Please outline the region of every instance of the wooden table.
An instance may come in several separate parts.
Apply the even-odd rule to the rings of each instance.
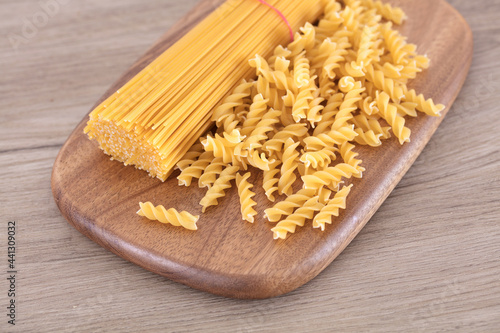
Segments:
[[[337,259],[314,280],[290,294],[266,300],[252,301],[227,299],[194,290],[146,271],[110,253],[89,240],[67,224],[54,203],[50,188],[51,167],[58,151],[71,131],[105,90],[171,25],[195,5],[197,1],[123,0],[118,2],[45,0],[2,1],[0,5],[0,189],[0,251],[2,255],[0,293],[0,331],[26,332],[191,331],[238,332],[301,331],[418,331],[453,330],[491,332],[500,329],[500,157],[498,140],[500,108],[496,98],[500,94],[499,29],[500,1],[449,0],[465,17],[474,31],[475,53],[470,74],[462,91],[451,111],[420,157],[396,189],[360,234]],[[7,224],[14,219],[16,223],[16,326],[7,325],[8,288]]]

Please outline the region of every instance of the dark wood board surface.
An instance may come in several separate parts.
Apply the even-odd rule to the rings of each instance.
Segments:
[[[200,217],[198,232],[193,232],[149,221],[135,215],[139,201],[148,201],[196,213],[202,212],[198,203],[204,192],[194,186],[188,188],[178,187],[175,174],[164,183],[148,177],[145,173],[110,160],[82,132],[87,119],[83,119],[63,147],[54,165],[52,183],[54,197],[62,213],[75,228],[109,250],[147,269],[195,288],[226,296],[244,298],[265,298],[289,292],[310,280],[325,268],[349,243],[367,222],[409,168],[435,131],[442,118],[420,117],[407,123],[412,130],[412,142],[401,147],[395,140],[388,141],[379,149],[358,149],[367,169],[362,180],[357,182],[347,202],[348,208],[324,233],[306,226],[284,241],[273,241],[270,226],[263,218],[263,209],[267,207],[263,193],[258,193],[259,217],[253,225],[241,220],[237,193],[234,186],[216,209],[210,209]],[[420,75],[411,85],[421,92],[450,107],[460,90],[467,74],[472,56],[472,35],[467,24],[457,12],[444,1],[393,1],[404,8],[410,19],[400,28],[410,41],[419,45],[419,51],[428,54],[432,61],[431,68]],[[119,87],[190,28],[196,22],[213,9],[221,1],[203,1],[188,16],[175,26],[110,89],[103,98]],[[260,186],[260,175],[253,175],[256,188]]]

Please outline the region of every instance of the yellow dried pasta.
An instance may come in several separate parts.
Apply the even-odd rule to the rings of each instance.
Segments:
[[[116,160],[135,166],[162,180],[166,180],[179,160],[205,131],[210,128],[213,110],[241,80],[252,76],[252,68],[246,60],[257,53],[267,57],[273,52],[268,46],[281,44],[289,38],[288,29],[269,8],[256,1],[240,0],[227,0],[129,81],[92,111],[85,131],[91,139],[96,139],[101,149]],[[277,8],[287,17],[293,29],[297,29],[306,22],[316,20],[322,11],[324,0],[293,1],[285,0],[268,0],[270,4]],[[226,129],[231,131],[237,118],[227,117],[223,119]]]
[[[236,176],[236,183],[240,199],[241,210],[242,218],[250,223],[254,223],[254,216],[258,214],[253,207],[258,204],[251,198],[256,195],[250,189],[254,186],[248,182],[248,178],[252,175],[249,171],[242,176],[238,173]]]
[[[293,191],[292,186],[296,179],[295,172],[298,166],[298,162],[299,152],[295,149],[299,146],[300,142],[295,142],[290,137],[285,143],[283,155],[282,159],[281,176],[278,183],[278,190],[280,194],[290,195]]]
[[[239,82],[214,109],[211,119],[215,122],[216,128],[201,138],[177,165],[181,172],[178,177],[180,185],[190,186],[193,179],[198,179],[198,185],[209,189],[201,202],[203,213],[209,206],[217,205],[235,178],[243,219],[252,223],[257,220],[256,198],[260,196],[249,181],[254,170],[262,171],[262,196],[275,203],[264,209],[264,218],[275,224],[271,229],[274,239],[283,239],[310,221],[313,228],[324,230],[347,204],[347,198],[353,187],[354,178],[362,178],[366,167],[355,150],[357,145],[365,145],[375,148],[392,138],[402,144],[410,141],[411,131],[406,125],[406,117],[438,116],[445,107],[409,88],[407,84],[430,65],[428,56],[417,54],[417,47],[407,41],[403,35],[393,28],[393,23],[401,24],[405,18],[404,12],[399,8],[373,0],[324,0],[317,26],[307,22],[295,35],[294,42],[276,47],[269,57],[256,53],[247,61],[254,74]],[[302,182],[302,188],[294,193],[297,182]]]
[[[346,199],[352,187],[352,185],[345,187],[341,190],[335,194],[334,198],[328,201],[327,203],[314,218],[313,223],[313,228],[320,228],[323,232],[325,229],[325,224],[332,224],[332,218],[339,216],[339,209],[346,209]]]
[[[231,180],[235,179],[235,174],[240,168],[236,166],[229,166],[222,171],[219,177],[210,188],[202,199],[201,198],[200,205],[203,207],[202,210],[203,213],[209,206],[218,205],[218,199],[225,196],[225,190],[231,188]]]
[[[185,211],[179,213],[176,209],[171,208],[167,210],[164,206],[160,205],[155,207],[150,201],[145,203],[139,202],[140,208],[137,213],[138,215],[146,217],[151,220],[156,220],[162,223],[169,224],[176,226],[181,226],[187,229],[192,230],[197,230],[196,222],[197,222],[200,216],[195,216]]]
[[[319,197],[315,196],[308,200],[294,212],[271,229],[274,235],[274,239],[285,239],[288,233],[294,233],[297,226],[303,226],[306,220],[313,218],[314,214],[322,209],[325,206],[319,202]]]

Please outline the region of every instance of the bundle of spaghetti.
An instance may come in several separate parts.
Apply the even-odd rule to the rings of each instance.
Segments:
[[[178,177],[179,185],[189,186],[192,178],[209,178],[218,185],[225,185],[216,191],[210,188],[200,203],[205,210],[214,197],[223,198],[225,190],[232,186],[230,181],[236,177],[243,219],[253,223],[257,205],[251,198],[256,192],[250,191],[251,185],[248,180],[253,172],[262,172],[262,188],[270,202],[282,199],[264,210],[267,221],[277,224],[271,229],[275,239],[283,239],[310,220],[313,228],[325,230],[348,204],[348,197],[355,178],[362,178],[365,167],[356,151],[356,144],[378,147],[393,134],[400,144],[410,141],[411,134],[404,117],[417,117],[417,111],[428,116],[438,116],[444,107],[408,88],[407,83],[421,71],[429,67],[429,58],[417,54],[415,45],[409,44],[390,22],[384,22],[383,18],[399,24],[405,17],[401,9],[385,5],[379,1],[344,0],[342,4],[334,0],[325,0],[324,12],[316,26],[306,23],[295,35],[294,41],[286,46],[278,46],[269,58],[257,54],[248,61],[257,76],[242,81],[214,111],[213,116],[217,129],[200,139],[201,145],[195,144],[178,166],[182,171]],[[227,172],[220,170],[231,170],[231,178],[227,177]]]
[[[85,131],[91,139],[96,139],[103,151],[114,159],[147,171],[152,176],[165,180],[172,171],[174,166],[193,144],[212,124],[213,109],[241,80],[252,76],[252,69],[246,60],[257,53],[268,57],[275,46],[289,39],[288,28],[273,10],[256,0],[228,0],[183,37],[92,111]],[[297,29],[306,22],[316,20],[322,11],[324,0],[266,0],[271,5],[278,9],[287,19],[293,29]]]

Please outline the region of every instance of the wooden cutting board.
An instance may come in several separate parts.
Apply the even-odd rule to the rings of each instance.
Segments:
[[[234,186],[217,207],[208,209],[198,222],[199,230],[194,232],[151,221],[136,215],[139,201],[148,201],[198,214],[202,211],[198,203],[205,193],[196,186],[178,187],[175,173],[164,183],[150,177],[144,172],[109,159],[83,132],[87,116],[76,128],[60,151],[53,168],[52,187],[54,198],[63,215],[75,228],[94,241],[118,255],[146,269],[195,288],[224,296],[242,298],[266,298],[289,292],[312,279],[334,260],[359,232],[394,188],[415,160],[443,119],[421,116],[407,122],[412,131],[411,143],[400,146],[395,139],[388,140],[378,149],[358,147],[366,171],[362,180],[355,180],[353,189],[347,201],[348,207],[324,233],[307,224],[285,240],[273,241],[271,227],[263,217],[263,210],[270,206],[262,190],[257,192],[258,216],[254,225],[241,220],[238,195]],[[404,8],[409,18],[401,28],[402,33],[419,46],[419,52],[428,54],[432,60],[431,68],[418,76],[411,86],[440,103],[447,105],[446,114],[464,83],[472,58],[472,34],[465,20],[445,0],[389,1]],[[222,0],[202,0],[200,4],[170,30],[113,85],[97,104],[121,86],[220,4]],[[262,175],[254,171],[251,179],[257,190],[262,184]]]

